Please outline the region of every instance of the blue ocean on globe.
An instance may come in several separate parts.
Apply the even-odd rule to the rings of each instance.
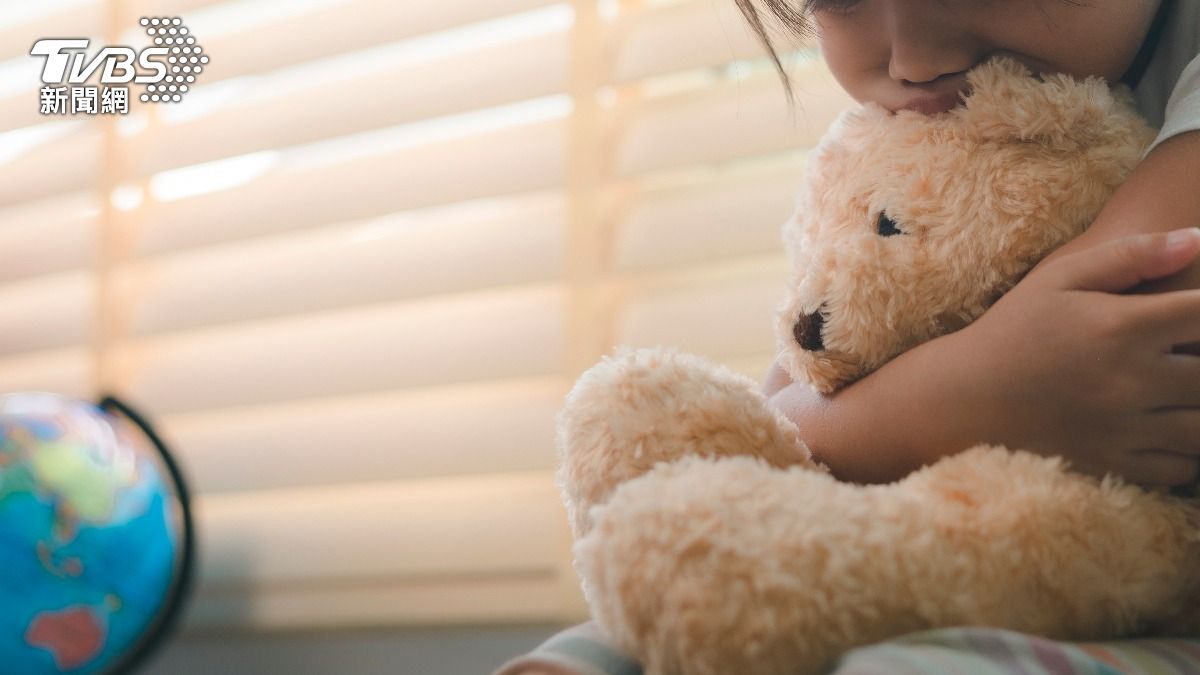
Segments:
[[[190,556],[190,527],[181,478],[156,438],[148,438],[137,425],[92,403],[48,393],[0,395],[0,668],[3,672],[36,675],[44,673],[108,674],[126,670],[150,649],[178,608]]]

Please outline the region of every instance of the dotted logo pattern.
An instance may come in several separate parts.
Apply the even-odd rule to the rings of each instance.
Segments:
[[[145,91],[138,98],[143,102],[159,102],[163,103],[180,102],[209,61],[208,57],[179,17],[143,17],[139,21],[156,46],[164,46],[169,48],[167,63],[168,75],[159,83],[147,85]]]

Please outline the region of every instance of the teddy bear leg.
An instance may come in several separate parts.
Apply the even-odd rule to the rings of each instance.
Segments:
[[[609,501],[594,510],[594,530],[574,544],[575,561],[592,614],[621,649],[636,656],[650,675],[710,675],[739,672],[774,675],[816,672],[846,650],[919,630],[960,625],[987,625],[1038,634],[1054,639],[1107,639],[1136,634],[1178,604],[1187,578],[1196,574],[1194,533],[1171,500],[1151,497],[1135,488],[1098,482],[1063,471],[1054,460],[982,446],[956,455],[890,486],[862,486],[840,483],[827,474],[796,469],[778,470],[751,456],[708,460],[693,456],[661,466],[618,487]]]
[[[957,559],[957,565],[929,564],[930,554],[911,562],[921,578],[934,579],[952,602],[922,602],[921,611],[937,625],[972,623],[1008,628],[1060,640],[1101,640],[1161,633],[1159,627],[1186,613],[1194,616],[1200,583],[1200,510],[1163,492],[1148,491],[1110,476],[1101,481],[1072,472],[1062,459],[981,444],[907,477],[897,488],[919,496],[936,548],[945,559]]]
[[[756,381],[702,357],[663,347],[634,349],[624,345],[585,372],[571,390],[557,419],[558,480],[575,537],[582,536],[589,528],[588,509],[606,500],[616,485],[643,474],[656,464],[691,455],[710,457],[753,455],[779,467],[795,465],[822,471],[814,462],[795,425],[769,403]]]
[[[1153,634],[1163,636],[1195,639],[1200,633],[1200,592],[1194,591],[1188,595],[1186,600],[1174,615],[1168,617],[1154,625]]]
[[[574,544],[575,565],[593,616],[620,649],[636,657],[647,675],[727,675],[731,673],[790,675],[814,673],[846,647],[925,627],[888,588],[880,561],[873,561],[855,539],[875,519],[868,508],[852,508],[853,495],[862,488],[838,483],[828,474],[797,469],[775,470],[756,458],[744,456],[717,460],[689,457],[661,466],[618,487],[608,502],[594,509],[594,529]]]
[[[1152,634],[1171,637],[1194,638],[1200,635],[1200,498],[1190,496],[1182,502],[1191,526],[1194,553],[1190,562],[1183,566],[1182,574],[1187,581],[1186,588],[1180,595],[1173,611],[1168,612],[1163,618],[1155,622],[1151,630]]]

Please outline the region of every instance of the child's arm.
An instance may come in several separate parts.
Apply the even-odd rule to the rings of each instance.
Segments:
[[[1089,233],[1039,265],[971,326],[908,350],[862,380],[826,397],[803,385],[790,384],[782,371],[772,371],[764,385],[773,403],[798,424],[809,447],[840,478],[857,482],[887,482],[981,441],[1067,457],[1077,469],[1097,475],[1113,471],[1144,485],[1180,485],[1195,478],[1200,430],[1200,372],[1187,361],[1166,361],[1164,335],[1175,336],[1178,342],[1200,341],[1200,302],[1177,294],[1136,297],[1116,296],[1147,280],[1166,277],[1188,266],[1200,245],[1195,239],[1173,253],[1165,253],[1165,236],[1127,237],[1134,232],[1158,232],[1200,224],[1200,131],[1166,140],[1152,152],[1113,196]],[[1178,288],[1196,288],[1200,281],[1195,264],[1168,282]],[[1176,453],[1140,452],[1152,448]]]
[[[1056,250],[1039,264],[1044,267],[1050,261],[1119,236],[1167,231],[1183,227],[1200,226],[1200,131],[1190,131],[1171,137],[1156,146],[1136,168],[1128,180],[1116,191],[1087,232]],[[1171,277],[1169,282],[1156,284],[1155,291],[1200,288],[1200,266],[1191,266],[1187,272]]]

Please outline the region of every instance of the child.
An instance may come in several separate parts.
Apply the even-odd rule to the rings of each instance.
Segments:
[[[1200,383],[1193,360],[1165,354],[1164,336],[1181,343],[1200,340],[1200,325],[1168,295],[1135,298],[1114,296],[1150,278],[1171,275],[1189,260],[1167,261],[1146,249],[1137,260],[1128,247],[1152,247],[1163,238],[1110,242],[1119,236],[1200,226],[1200,0],[811,0],[800,15],[790,11],[786,0],[762,0],[799,32],[811,23],[832,74],[855,99],[934,114],[954,106],[965,83],[963,71],[992,54],[1005,53],[1037,71],[1099,76],[1133,86],[1139,111],[1163,130],[1138,168],[1107,205],[1087,233],[1052,254],[978,320],[965,329],[914,348],[831,398],[794,385],[776,364],[763,386],[774,403],[799,425],[811,450],[841,478],[857,482],[889,482],[943,456],[982,441],[1067,457],[1076,469],[1099,476],[1111,471],[1145,486],[1171,487],[1194,482],[1200,469]],[[1140,292],[1200,287],[1200,265]],[[756,31],[767,40],[751,0],[736,0]]]
[[[1200,0],[809,0],[799,9],[793,0],[757,0],[795,35],[815,32],[826,63],[841,86],[856,100],[933,115],[958,105],[967,69],[995,54],[1010,55],[1037,72],[1101,77],[1132,86],[1140,113],[1163,130],[1129,180],[1119,188],[1087,233],[1050,255],[973,324],[913,348],[857,382],[828,397],[791,381],[776,363],[763,385],[772,402],[801,428],[807,445],[841,480],[888,483],[944,456],[986,441],[1066,457],[1075,469],[1098,476],[1111,471],[1145,487],[1172,488],[1194,483],[1200,473],[1200,362],[1194,342],[1200,342],[1200,293],[1171,291],[1200,288],[1200,262],[1192,264],[1200,243],[1200,219]],[[508,662],[496,675],[596,673],[631,672],[590,621],[556,636],[531,655]],[[788,84],[754,0],[735,0]],[[556,648],[571,643],[575,653]]]

